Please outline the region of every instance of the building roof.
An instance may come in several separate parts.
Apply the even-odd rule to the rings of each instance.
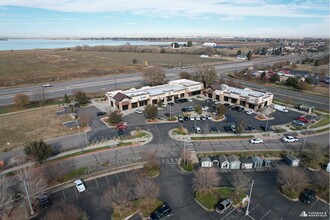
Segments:
[[[264,161],[259,157],[252,157],[252,159],[254,163],[259,163],[257,162],[261,163]]]
[[[217,83],[214,83],[209,86],[207,87],[210,88],[213,90],[221,90],[221,84]]]
[[[126,95],[120,92],[119,92],[113,97],[115,101],[119,102],[126,98],[128,98]]]
[[[298,160],[300,160],[294,156],[290,154],[288,154],[284,156],[291,161]]]
[[[180,85],[186,87],[190,86],[199,85],[203,83],[187,79],[179,79],[177,80],[173,80],[168,82],[169,85]]]
[[[201,163],[204,162],[208,162],[206,161],[211,162],[211,159],[208,157],[205,157],[201,158]]]
[[[171,85],[165,84],[167,85],[163,85],[151,87],[144,87],[140,89],[134,90],[123,91],[123,93],[129,97],[133,97],[137,96],[148,95],[153,96],[163,94],[167,92],[184,90],[185,88],[185,87],[178,85]]]
[[[219,155],[219,161],[221,164],[225,162],[229,162],[226,156],[225,155],[221,155],[220,157]]]
[[[228,160],[230,163],[235,162],[240,162],[239,157],[235,155],[230,155],[226,158],[228,158]]]
[[[271,95],[271,93],[267,93],[255,91],[248,88],[243,89],[227,86],[229,85],[223,84],[222,85],[220,90],[229,93],[234,93],[239,95],[243,97],[253,96],[256,97],[260,97],[267,96]]]
[[[253,162],[252,158],[242,158],[240,159],[241,163],[253,163]]]

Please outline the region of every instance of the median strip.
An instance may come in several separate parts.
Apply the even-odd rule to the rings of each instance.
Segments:
[[[192,140],[210,140],[225,139],[242,139],[253,138],[253,136],[251,135],[247,135],[243,136],[210,136],[212,137],[208,136],[204,137],[205,136],[194,137],[189,138]]]

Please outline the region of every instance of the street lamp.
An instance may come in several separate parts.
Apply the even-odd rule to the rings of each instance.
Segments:
[[[24,175],[23,184],[24,188],[27,198],[29,206],[31,213],[31,215],[34,215],[34,211],[31,203],[30,196],[28,191],[28,187],[26,181],[26,177],[24,173]]]
[[[252,180],[251,189],[250,190],[248,204],[247,209],[245,215],[249,215],[249,208],[251,199],[253,186],[254,182],[254,180]]]
[[[303,143],[301,150],[302,151],[304,151],[305,145],[306,143],[309,130],[309,125],[307,128],[307,131],[306,131]],[[313,113],[312,116],[311,121],[313,121]]]

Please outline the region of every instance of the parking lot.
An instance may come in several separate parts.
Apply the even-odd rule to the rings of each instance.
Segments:
[[[276,167],[283,164],[280,162],[276,163],[271,169],[264,169],[257,172],[253,170],[248,171],[250,176],[254,181],[254,185],[252,193],[252,197],[248,217],[245,214],[246,209],[230,207],[224,214],[220,214],[214,211],[208,212],[201,208],[195,201],[193,197],[192,182],[192,174],[188,174],[182,171],[177,165],[177,157],[165,157],[157,159],[161,167],[161,175],[155,178],[161,189],[160,194],[160,199],[167,202],[172,209],[173,215],[168,218],[169,220],[180,219],[189,219],[193,220],[208,219],[275,219],[291,220],[300,219],[299,215],[304,211],[309,212],[328,212],[330,206],[320,201],[316,201],[311,204],[306,205],[299,201],[291,201],[284,197],[278,190],[276,178]],[[74,185],[50,195],[54,205],[45,211],[42,211],[36,219],[40,219],[45,215],[46,211],[68,204],[74,204],[83,209],[91,219],[110,219],[111,214],[111,210],[107,210],[102,206],[100,198],[102,197],[104,191],[120,182],[124,182],[131,184],[132,179],[137,175],[138,170],[134,170],[106,176],[85,182],[87,191],[79,194]],[[219,168],[219,174],[221,178],[219,184],[221,186],[230,186],[231,172],[222,173]],[[318,218],[316,217],[312,219],[328,219],[323,217]]]

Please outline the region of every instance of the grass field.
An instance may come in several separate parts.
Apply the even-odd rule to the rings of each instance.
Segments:
[[[34,84],[46,82],[50,82],[95,76],[99,76],[125,72],[141,71],[146,62],[150,65],[177,66],[181,66],[181,62],[185,65],[193,65],[210,62],[216,62],[225,61],[222,59],[209,59],[201,58],[197,55],[175,54],[149,53],[115,52],[74,51],[68,50],[30,50],[26,51],[0,51],[0,86],[9,86],[27,84]],[[133,66],[132,62],[133,58],[137,60],[137,64]]]
[[[48,108],[36,109],[31,111],[23,112],[18,113],[10,115],[0,116],[0,151],[3,151],[19,147],[30,141],[34,140],[43,139],[43,140],[67,135],[75,133],[78,131],[75,129],[66,129],[62,124],[63,122],[72,120],[69,115],[56,116],[54,113],[60,108],[56,107],[50,107]]]

